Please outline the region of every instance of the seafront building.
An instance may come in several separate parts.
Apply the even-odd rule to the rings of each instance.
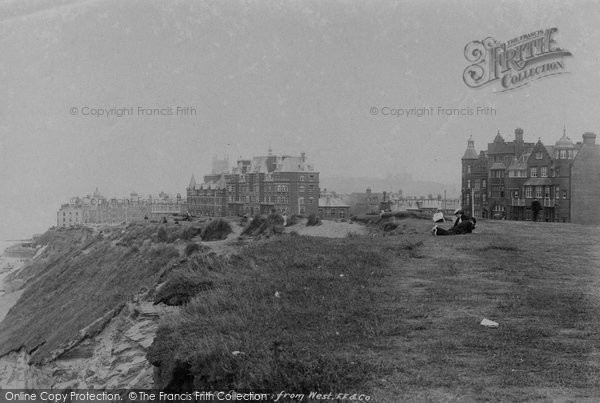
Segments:
[[[236,165],[230,169],[220,160],[214,160],[212,174],[205,175],[199,184],[193,174],[186,190],[188,212],[194,216],[236,216],[266,214],[275,211],[279,213],[309,215],[318,213],[319,203],[319,174],[307,160],[305,153],[298,156],[282,155],[277,157],[270,148],[267,155],[238,160]]]
[[[93,194],[82,197],[74,197],[67,203],[62,204],[57,213],[57,226],[65,228],[90,224],[115,224],[137,222],[148,220],[158,220],[164,217],[182,214],[186,212],[186,203],[181,194],[171,195],[162,192],[157,196],[150,195],[143,200],[136,192],[132,192],[128,198],[105,198],[97,189]]]
[[[476,217],[516,220],[532,220],[534,209],[539,209],[539,220],[547,221],[585,223],[600,223],[595,204],[600,198],[600,146],[596,144],[596,134],[589,132],[583,134],[581,142],[574,143],[566,134],[565,128],[561,138],[553,145],[544,145],[540,139],[536,142],[525,142],[523,135],[523,130],[517,127],[513,141],[505,141],[499,130],[493,141],[487,145],[487,150],[476,153],[474,141],[471,137],[467,143],[467,148],[462,158],[462,207]]]

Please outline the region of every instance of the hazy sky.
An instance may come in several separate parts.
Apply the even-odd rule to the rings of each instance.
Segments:
[[[72,196],[91,193],[97,185],[106,196],[122,196],[134,190],[143,195],[162,191],[183,193],[192,173],[199,177],[210,170],[211,156],[228,154],[232,158],[265,154],[270,143],[276,154],[297,154],[304,150],[323,176],[382,176],[408,172],[413,178],[454,184],[460,182],[460,159],[472,134],[478,151],[500,131],[508,141],[516,127],[523,127],[526,140],[541,140],[552,144],[561,136],[564,123],[571,138],[579,141],[584,131],[600,131],[600,5],[596,2],[576,1],[250,1],[0,0],[0,190],[0,238],[26,236],[54,225],[57,207]],[[564,60],[569,73],[544,79],[512,92],[495,93],[492,87],[469,89],[462,80],[463,71],[469,64],[463,54],[466,43],[490,36],[503,42],[526,33],[557,26],[556,43],[574,54]],[[396,117],[370,114],[371,108],[439,107],[448,108],[495,107],[496,116]],[[196,116],[138,116],[138,108],[171,108],[195,107]],[[134,116],[83,117],[84,110],[134,107]]]

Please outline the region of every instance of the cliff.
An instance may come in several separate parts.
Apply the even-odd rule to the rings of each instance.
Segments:
[[[149,387],[153,386],[152,367],[145,358],[146,350],[153,341],[159,318],[173,308],[153,304],[154,289],[163,273],[179,260],[183,241],[175,241],[180,228],[173,226],[162,231],[169,237],[161,242],[158,238],[159,226],[130,225],[129,227],[108,227],[101,230],[81,229],[49,231],[36,240],[36,253],[31,263],[9,277],[11,288],[23,294],[0,324],[0,388],[114,388]]]

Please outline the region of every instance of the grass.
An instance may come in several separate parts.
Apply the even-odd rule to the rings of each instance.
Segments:
[[[474,234],[443,237],[431,236],[431,220],[393,216],[373,221],[370,235],[333,239],[283,235],[245,244],[234,255],[218,256],[190,247],[190,256],[182,260],[170,243],[158,242],[158,226],[136,227],[106,233],[102,239],[82,230],[49,236],[45,265],[35,265],[24,272],[29,285],[19,304],[12,309],[0,327],[0,345],[5,352],[23,345],[34,354],[34,362],[41,362],[59,344],[76,336],[77,330],[108,313],[138,289],[160,284],[154,300],[181,306],[177,313],[164,317],[146,358],[156,366],[156,387],[173,391],[242,389],[303,392],[353,392],[370,394],[373,401],[576,400],[600,398],[600,271],[600,228],[561,224],[480,220]],[[500,323],[496,330],[479,325],[483,317]],[[383,231],[389,220],[399,225],[393,231]],[[175,229],[164,226],[169,238]],[[183,254],[187,242],[180,241]],[[128,231],[137,231],[132,240]]]
[[[222,263],[212,289],[198,294],[179,313],[164,322],[147,357],[159,368],[158,387],[176,390],[203,388],[320,391],[344,390],[371,394],[374,401],[421,400],[528,400],[593,398],[600,389],[600,317],[598,313],[598,255],[590,252],[600,239],[597,228],[538,223],[480,222],[476,234],[437,238],[429,235],[430,221],[407,217],[406,224],[417,232],[383,237],[366,236],[331,239],[284,236],[249,246]],[[501,323],[498,329],[489,329],[478,324],[484,317]]]
[[[165,320],[148,355],[149,361],[159,367],[160,374],[158,387],[177,390],[198,388],[268,390],[274,391],[282,389],[307,392],[314,390],[333,390],[354,388],[374,370],[370,363],[359,359],[357,343],[372,337],[377,318],[370,302],[375,298],[376,286],[381,280],[380,271],[391,269],[385,256],[358,246],[350,252],[344,243],[297,236],[281,236],[269,242],[262,242],[222,261],[220,267],[213,271],[219,278],[212,289],[200,293],[186,305],[180,313]],[[199,270],[212,271],[199,266]]]

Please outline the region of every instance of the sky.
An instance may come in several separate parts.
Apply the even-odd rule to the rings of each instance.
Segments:
[[[198,178],[210,171],[213,156],[248,157],[265,154],[270,145],[275,154],[306,154],[322,176],[384,177],[388,175],[410,175],[415,180],[460,184],[460,159],[471,135],[479,152],[499,132],[509,141],[517,127],[523,128],[525,140],[553,144],[564,132],[577,142],[585,131],[599,132],[600,110],[600,5],[593,1],[349,1],[317,0],[313,1],[221,0],[214,1],[90,0],[0,0],[0,231],[0,239],[25,237],[54,225],[58,207],[72,196],[91,194],[97,186],[103,195],[121,197],[135,190],[142,195],[184,192],[192,173]],[[464,84],[463,72],[469,64],[463,52],[469,42],[491,37],[503,43],[526,33],[557,27],[556,44],[573,54],[563,59],[567,73],[545,78],[513,91],[499,92],[496,84],[473,89]],[[496,113],[467,116],[389,116],[384,110],[420,108],[493,108]],[[144,110],[160,108],[174,114],[148,116]],[[129,116],[115,116],[117,108],[131,108]]]

